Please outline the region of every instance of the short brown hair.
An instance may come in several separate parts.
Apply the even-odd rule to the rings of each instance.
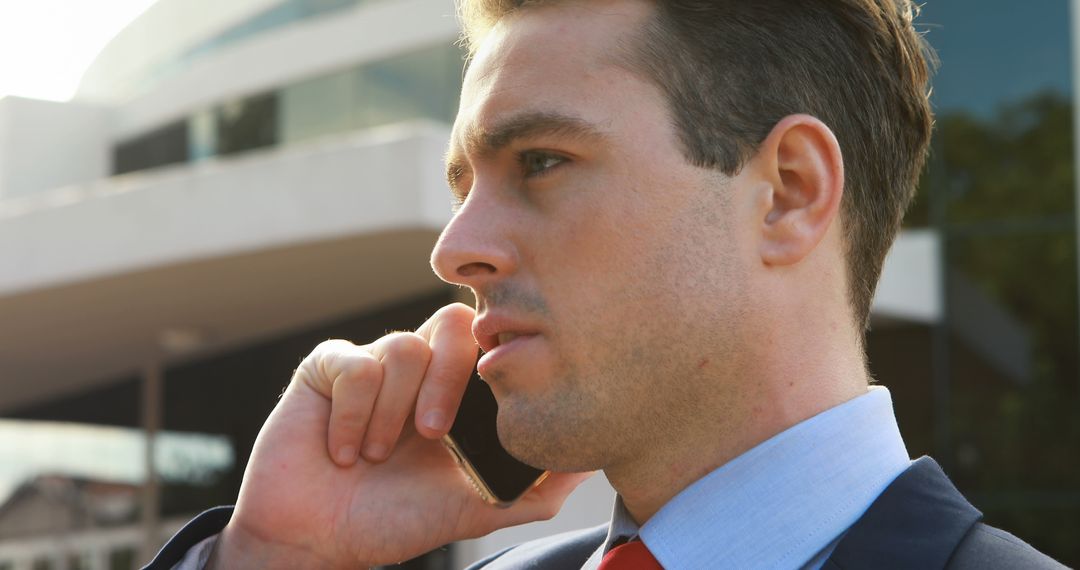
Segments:
[[[632,49],[632,64],[664,90],[689,163],[718,169],[729,175],[737,173],[780,119],[799,112],[816,116],[834,131],[845,158],[845,192],[841,212],[847,251],[849,296],[856,325],[867,328],[871,303],[886,253],[899,230],[904,212],[913,198],[929,142],[932,120],[928,99],[928,81],[934,55],[912,23],[918,10],[907,0],[655,0],[656,14]],[[458,0],[466,43],[472,53],[484,35],[504,16],[524,6],[549,3],[556,0]]]

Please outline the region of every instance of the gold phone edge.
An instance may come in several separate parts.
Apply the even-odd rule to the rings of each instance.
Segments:
[[[497,498],[491,489],[469,461],[465,459],[465,454],[450,435],[446,434],[442,438],[442,442],[469,479],[473,487],[486,503],[499,508],[508,508],[524,495],[544,481],[549,475],[551,471],[545,471],[527,488],[519,495],[509,501],[503,501]]]

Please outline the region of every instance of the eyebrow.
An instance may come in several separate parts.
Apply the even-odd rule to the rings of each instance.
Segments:
[[[497,123],[489,128],[471,127],[466,129],[460,137],[462,144],[458,145],[456,140],[452,140],[445,159],[448,183],[452,192],[457,196],[462,197],[462,192],[456,186],[457,180],[470,169],[462,154],[462,147],[467,153],[482,156],[491,156],[519,139],[542,136],[554,136],[565,139],[589,141],[599,141],[605,139],[606,135],[592,124],[578,117],[555,112],[539,111],[531,111],[514,115]]]

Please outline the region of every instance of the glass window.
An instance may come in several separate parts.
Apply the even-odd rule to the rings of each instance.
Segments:
[[[120,143],[113,150],[113,174],[119,174],[171,164],[182,163],[188,161],[188,130],[186,121],[176,121],[150,132]]]
[[[207,109],[194,113],[188,121],[188,136],[189,146],[188,155],[192,161],[199,161],[212,157],[218,153],[217,144],[217,115],[211,110]]]
[[[934,454],[934,407],[928,404],[934,401],[933,366],[931,351],[934,341],[933,328],[925,324],[875,318],[872,322],[872,334],[868,335],[866,348],[869,365],[878,383],[889,388],[897,414],[899,425],[907,448],[912,457]]]
[[[1078,390],[1077,345],[1078,347],[1075,236],[1072,231],[952,238],[947,303],[950,345],[955,476],[965,490],[982,493],[1072,492],[1080,480],[1080,420],[1075,413]]]
[[[348,71],[329,75],[306,81],[284,88],[281,93],[281,142],[286,144],[328,134],[338,133],[350,130],[354,123],[356,111],[354,107],[356,82],[352,80],[354,72]]]
[[[920,21],[941,60],[932,96],[937,122],[928,168],[906,225],[926,225],[938,233],[944,246],[944,319],[925,328],[925,339],[911,359],[926,367],[880,357],[902,349],[885,347],[898,333],[889,329],[875,330],[867,344],[872,368],[893,390],[899,423],[913,454],[929,447],[959,487],[986,515],[986,522],[1005,528],[1070,566],[1080,565],[1080,454],[1080,417],[1075,413],[1080,397],[1075,180],[1069,1],[1061,0],[1024,4],[1001,0],[935,0],[925,3]],[[908,371],[930,379],[909,380]]]
[[[278,93],[266,93],[227,103],[218,108],[215,115],[216,131],[216,146],[219,154],[226,155],[273,145],[278,141]]]
[[[1062,208],[1071,209],[1072,189],[1071,51],[1069,2],[1056,0],[1029,6],[1003,0],[939,0],[925,3],[919,20],[942,63],[934,78],[932,101],[937,120],[929,173],[906,220],[907,226],[924,226],[930,223],[931,194],[938,208],[953,221],[980,221],[1062,215]]]
[[[1073,125],[1071,97],[1063,93],[1050,91],[1036,93],[985,115],[960,111],[939,113],[928,182],[932,198],[943,220],[953,226],[965,224],[991,224],[1007,229],[1003,224],[1056,224],[1060,227],[1070,227],[1073,222],[1074,183],[1073,160]]]
[[[455,117],[464,61],[462,50],[450,44],[437,46],[303,81],[274,92],[244,98],[194,113],[191,117],[121,144],[115,150],[115,173],[130,172],[164,164],[201,160],[217,155],[227,155],[282,143],[287,144],[326,135],[421,118],[452,123]]]
[[[436,47],[391,58],[363,66],[356,71],[355,105],[357,109],[355,127],[362,128],[417,118],[428,118],[452,123],[456,112],[464,62],[458,47],[440,45]]]
[[[461,83],[462,53],[458,48],[446,44],[368,64],[346,71],[322,76],[284,88],[280,97],[280,140],[286,144],[324,135],[356,130],[419,118],[433,119],[449,123],[454,120]]]

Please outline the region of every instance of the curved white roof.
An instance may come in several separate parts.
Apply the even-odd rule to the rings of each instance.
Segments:
[[[285,0],[231,0],[224,2],[213,0],[159,0],[110,41],[83,76],[75,98],[105,102],[120,102],[132,96],[140,87],[141,80],[151,74],[156,67],[166,65],[169,60],[178,56],[188,49],[221,33],[225,30],[273,6],[280,4]]]

